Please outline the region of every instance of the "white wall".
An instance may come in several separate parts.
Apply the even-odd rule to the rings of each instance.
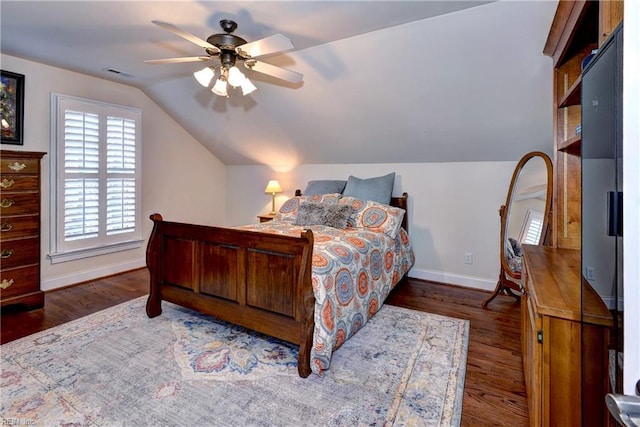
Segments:
[[[333,165],[303,165],[287,168],[273,168],[266,166],[227,166],[227,225],[238,225],[257,221],[256,215],[269,212],[271,208],[271,196],[263,192],[269,179],[278,179],[285,192],[276,198],[276,210],[298,189],[304,190],[308,179],[347,179],[349,175],[365,178],[396,172],[394,195],[409,194],[409,230],[415,249],[416,263],[409,275],[413,277],[490,290],[494,289],[499,271],[499,240],[500,224],[498,211],[501,204],[505,203],[511,177],[517,162],[464,162],[458,163],[368,164]],[[473,252],[473,265],[464,263],[466,252]]]
[[[179,221],[219,224],[224,222],[225,212],[220,202],[225,199],[225,166],[200,144],[143,93],[136,88],[99,79],[7,55],[1,55],[2,69],[25,75],[24,146],[2,145],[2,149],[50,152],[50,94],[53,92],[140,108],[142,112],[142,163],[143,167],[142,190],[143,235],[146,240],[151,231],[152,223],[148,218],[151,213],[158,212],[168,219]],[[41,241],[42,249],[41,288],[46,290],[116,273],[145,265],[146,242],[138,249],[52,265],[46,257],[49,247],[49,192],[51,156],[47,155],[42,162],[42,198]]]

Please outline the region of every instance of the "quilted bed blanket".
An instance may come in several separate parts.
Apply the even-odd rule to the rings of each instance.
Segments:
[[[314,234],[314,245],[312,265],[312,283],[316,302],[314,316],[315,325],[311,355],[311,366],[314,373],[319,374],[329,368],[332,353],[359,330],[379,310],[389,293],[413,265],[415,258],[408,235],[404,229],[400,229],[395,238],[366,229],[350,227],[339,229],[322,225],[298,226],[286,221],[272,221],[267,223],[255,224],[238,227],[239,229],[298,236],[303,229],[311,229]]]

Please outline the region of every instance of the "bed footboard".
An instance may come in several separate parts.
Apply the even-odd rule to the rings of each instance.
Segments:
[[[299,345],[298,372],[301,377],[306,377],[311,373],[310,358],[314,326],[314,296],[311,281],[311,263],[313,247],[313,234],[311,230],[304,230],[299,237],[164,221],[159,213],[149,217],[155,223],[147,248],[146,259],[150,274],[150,293],[146,307],[148,317],[155,317],[161,314],[161,301],[165,300],[274,337]]]

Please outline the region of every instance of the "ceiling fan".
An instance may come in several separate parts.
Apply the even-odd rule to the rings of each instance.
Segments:
[[[289,39],[280,33],[251,42],[231,33],[237,29],[237,23],[231,20],[224,19],[219,22],[224,33],[214,34],[208,37],[206,41],[171,24],[163,21],[153,20],[152,23],[172,32],[181,37],[203,48],[206,54],[201,56],[170,58],[143,61],[150,64],[159,64],[193,62],[203,62],[218,58],[220,63],[214,66],[208,66],[194,73],[196,79],[203,87],[208,87],[215,75],[215,70],[219,67],[219,76],[211,91],[218,95],[228,97],[227,87],[241,87],[244,96],[257,89],[242,72],[236,66],[236,62],[243,62],[245,67],[251,70],[265,74],[293,83],[298,83],[304,78],[302,74],[257,60],[257,57],[292,49],[293,45]]]

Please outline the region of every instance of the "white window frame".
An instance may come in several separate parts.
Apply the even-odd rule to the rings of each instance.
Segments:
[[[54,93],[51,93],[50,190],[50,250],[48,256],[52,264],[60,263],[100,255],[139,248],[142,244],[141,205],[142,196],[141,143],[142,111],[136,108]],[[133,230],[117,234],[107,235],[106,228],[106,197],[103,190],[99,204],[100,217],[98,237],[71,241],[64,241],[64,182],[65,140],[64,135],[65,107],[86,112],[97,113],[100,117],[100,146],[106,145],[106,131],[104,127],[104,121],[108,115],[135,120],[135,171],[132,175],[135,180],[135,225]],[[101,188],[106,188],[106,156],[101,154],[98,174]]]
[[[544,217],[543,213],[532,209],[528,209],[523,224],[520,234],[519,239],[520,244],[528,244],[539,245],[543,233]],[[533,234],[535,234],[537,240],[531,240],[527,238]]]

